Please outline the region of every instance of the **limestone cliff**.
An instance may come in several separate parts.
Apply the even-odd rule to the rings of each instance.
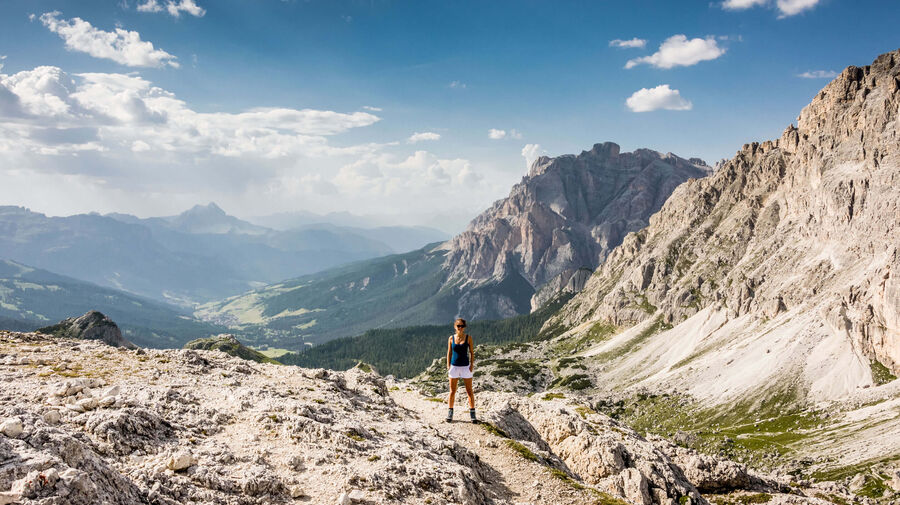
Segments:
[[[599,321],[625,326],[658,321],[658,328],[676,325],[658,338],[635,343],[605,368],[610,375],[641,362],[640,370],[627,376],[648,383],[668,382],[695,389],[702,396],[732,396],[775,380],[790,378],[801,396],[827,400],[876,383],[874,371],[878,361],[897,373],[900,369],[900,139],[898,135],[898,108],[900,104],[900,52],[893,50],[864,67],[848,67],[801,111],[797,126],[790,125],[778,140],[747,144],[708,178],[690,181],[676,189],[645,229],[629,235],[551,324],[582,330]],[[604,355],[628,336],[623,336],[595,351]],[[721,371],[730,370],[725,381]]]
[[[677,186],[688,179],[706,176],[712,170],[698,159],[686,160],[674,155],[642,149],[622,154],[618,145],[607,141],[579,154],[537,158],[525,179],[513,187],[508,197],[499,201],[472,221],[467,230],[450,241],[445,267],[451,280],[462,280],[464,294],[457,303],[462,317],[506,317],[532,310],[532,294],[550,281],[562,290],[579,268],[595,269],[628,233],[646,227],[650,215],[657,211]],[[504,289],[489,289],[504,283],[510,286]]]

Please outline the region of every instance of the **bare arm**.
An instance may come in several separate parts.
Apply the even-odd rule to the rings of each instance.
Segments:
[[[451,339],[448,339],[448,344],[446,360],[447,364],[447,368],[449,369],[451,365],[451,353],[452,355]]]
[[[470,366],[469,364],[470,371],[473,369],[474,365],[474,341],[470,334],[468,337],[469,339],[469,348],[470,360],[469,358]]]

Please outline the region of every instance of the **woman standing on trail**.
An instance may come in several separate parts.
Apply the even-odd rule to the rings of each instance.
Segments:
[[[472,382],[474,363],[474,343],[472,337],[465,333],[466,321],[460,318],[455,321],[455,334],[448,339],[447,364],[450,384],[449,405],[446,421],[452,422],[455,399],[459,379],[463,378],[468,399],[471,423],[478,423],[475,412],[475,403]]]

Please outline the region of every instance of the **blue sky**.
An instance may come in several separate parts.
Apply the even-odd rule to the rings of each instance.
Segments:
[[[803,73],[828,76],[850,65],[867,65],[879,54],[899,47],[900,1],[794,0],[516,2],[200,0],[55,1],[5,0],[0,5],[0,78],[9,93],[0,95],[0,203],[22,205],[53,214],[120,211],[146,215],[174,213],[197,202],[216,201],[229,212],[245,216],[296,210],[396,215],[399,221],[433,223],[437,217],[449,228],[458,227],[507,191],[527,171],[524,155],[579,153],[596,142],[615,141],[626,151],[641,147],[714,161],[731,156],[743,143],[777,137],[829,78],[804,78]],[[611,40],[634,40],[631,47],[612,47]]]

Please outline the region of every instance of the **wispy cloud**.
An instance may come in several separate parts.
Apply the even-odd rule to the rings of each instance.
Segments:
[[[86,53],[97,58],[108,59],[129,67],[161,67],[168,66],[179,68],[177,58],[163,50],[155,48],[151,42],[142,40],[138,32],[116,28],[114,32],[108,32],[95,28],[88,22],[76,17],[69,20],[60,19],[61,12],[53,11],[41,15],[40,20],[49,30],[59,35],[65,42],[66,49]]]
[[[670,110],[690,110],[692,107],[692,103],[681,96],[679,90],[671,89],[667,83],[653,88],[643,88],[635,92],[626,100],[626,104],[629,109],[634,112],[647,112],[661,109]]]
[[[4,65],[2,62],[8,57],[5,55],[0,55],[0,71],[2,71]]]
[[[637,38],[633,38],[628,40],[616,39],[609,41],[609,47],[626,48],[641,48],[645,47],[647,41],[644,39]]]
[[[722,5],[723,8],[727,10],[742,10],[761,5],[765,5],[769,0],[726,0]]]
[[[493,140],[512,139],[522,139],[522,133],[515,129],[508,130],[510,131],[499,129],[491,128],[488,132],[488,138]]]
[[[527,144],[521,149],[521,154],[525,159],[526,169],[530,169],[531,166],[537,158],[541,155],[546,153],[539,144]]]
[[[814,71],[807,71],[797,75],[797,77],[809,79],[832,79],[838,76],[838,72],[831,70],[816,70]]]
[[[818,4],[820,0],[777,0],[776,5],[781,13],[781,17],[785,17],[792,16],[813,8]]]
[[[448,87],[452,89],[465,89],[467,88],[467,84],[457,80],[456,80],[449,82]]]
[[[727,51],[718,45],[716,38],[711,36],[700,38],[688,39],[683,33],[669,37],[661,44],[657,52],[651,55],[630,60],[626,63],[625,68],[629,69],[641,64],[648,64],[658,68],[668,69],[678,66],[691,66],[703,61],[718,59]]]
[[[813,8],[820,3],[820,0],[777,0],[773,3],[780,13],[778,17],[781,18],[792,16]],[[726,0],[722,3],[722,7],[727,10],[745,10],[754,7],[771,5],[771,0]]]
[[[381,112],[383,109],[379,107],[371,106],[365,105],[367,106],[362,106],[362,109],[371,111],[376,112]]]
[[[422,141],[435,141],[440,139],[442,135],[432,132],[416,132],[407,139],[407,143],[416,143]]]
[[[148,12],[153,13],[165,11],[172,16],[177,18],[184,12],[196,17],[203,17],[206,13],[205,9],[196,4],[195,0],[180,0],[177,2],[170,0],[166,2],[165,6],[161,5],[158,0],[145,0],[137,4],[136,9],[140,12]]]

